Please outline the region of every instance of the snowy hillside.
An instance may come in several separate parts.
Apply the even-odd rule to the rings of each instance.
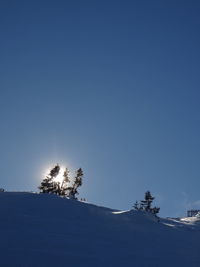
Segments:
[[[150,266],[154,267],[173,266],[185,266],[196,267],[200,266],[200,218],[168,219],[161,219],[159,223],[153,216],[142,212],[128,211],[124,212],[116,211],[106,208],[71,200],[61,198],[54,195],[26,193],[13,193],[5,192],[0,194],[0,249],[1,253],[0,266],[4,266],[35,267],[39,266],[102,267],[117,267]]]

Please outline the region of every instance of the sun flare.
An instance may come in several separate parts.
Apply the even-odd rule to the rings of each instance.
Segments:
[[[65,169],[65,168],[61,166],[60,169],[59,173],[58,174],[54,179],[53,177],[53,181],[62,183],[64,177],[63,176]],[[45,177],[49,176],[50,172],[52,168],[48,168],[48,170],[47,168],[44,174]]]
[[[63,178],[63,176],[65,169],[64,167],[60,167],[60,169],[59,173],[54,179],[55,182],[59,182],[62,183],[63,181],[64,176]]]

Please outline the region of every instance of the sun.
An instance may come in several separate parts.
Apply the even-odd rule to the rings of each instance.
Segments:
[[[65,169],[64,167],[60,167],[60,169],[59,174],[53,179],[55,182],[59,182],[62,183],[63,181],[64,176],[63,178],[63,176]]]
[[[62,184],[64,176],[63,178],[63,176],[65,169],[63,166],[60,166],[60,170],[58,175],[54,178],[53,177],[53,181],[58,182],[61,184]],[[53,167],[48,167],[50,168],[47,168],[43,175],[46,177],[48,177],[50,172],[52,168]]]

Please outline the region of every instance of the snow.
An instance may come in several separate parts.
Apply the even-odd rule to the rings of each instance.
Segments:
[[[182,218],[176,218],[158,219],[149,213],[132,211],[118,211],[103,207],[96,206],[91,204],[74,200],[64,199],[54,195],[29,193],[23,192],[2,192],[0,195],[0,236],[1,266],[38,267],[42,266],[99,267],[119,267],[123,266],[128,267],[148,267],[185,266],[196,267],[200,266],[200,217]]]

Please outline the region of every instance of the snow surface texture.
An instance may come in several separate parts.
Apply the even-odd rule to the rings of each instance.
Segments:
[[[144,212],[128,211],[122,212],[73,200],[64,199],[54,195],[42,194],[5,192],[0,194],[0,266],[4,267],[8,266],[29,267],[47,266],[94,267],[144,267],[148,266],[157,267],[169,266],[168,267],[178,266],[200,267],[200,218],[162,219],[158,222],[156,218],[150,214]]]

